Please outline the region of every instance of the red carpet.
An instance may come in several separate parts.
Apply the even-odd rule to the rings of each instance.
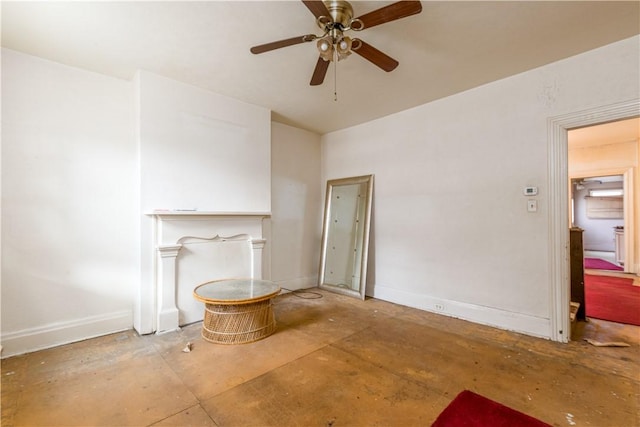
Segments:
[[[586,316],[615,322],[636,325],[640,326],[640,287],[632,285],[634,279],[591,275],[585,274],[585,294]]]
[[[432,427],[512,427],[516,426],[521,427],[549,427],[551,426],[537,419],[467,390],[464,390],[447,406],[432,425]]]
[[[584,260],[584,267],[587,269],[613,270],[616,271],[623,271],[623,268],[619,266],[600,258],[590,258],[586,257]]]

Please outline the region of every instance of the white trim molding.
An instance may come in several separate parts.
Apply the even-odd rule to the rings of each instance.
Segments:
[[[548,173],[549,189],[548,193],[549,215],[548,261],[549,265],[550,295],[550,328],[549,335],[552,340],[567,343],[570,339],[570,329],[569,306],[570,302],[569,263],[569,235],[568,202],[569,198],[568,147],[567,134],[568,130],[640,116],[640,98],[628,101],[594,108],[549,118],[547,122],[548,134]]]
[[[383,300],[450,317],[457,318],[505,330],[509,330],[541,338],[548,339],[549,319],[478,305],[432,297],[427,295],[404,291],[377,284],[375,288],[374,297]]]
[[[293,291],[317,287],[318,279],[318,275],[313,275],[299,278],[279,280],[274,280],[274,282],[280,286],[283,290],[285,292]]]
[[[131,329],[133,315],[131,311],[121,311],[62,322],[51,323],[40,327],[30,328],[8,333],[2,334],[2,358],[23,354],[96,337]]]

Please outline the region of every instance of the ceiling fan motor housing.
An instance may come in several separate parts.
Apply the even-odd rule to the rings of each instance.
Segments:
[[[353,9],[350,3],[346,1],[338,0],[332,0],[328,1],[323,1],[328,10],[331,16],[331,18],[334,24],[338,24],[343,28],[341,29],[347,28],[350,26],[353,15]]]

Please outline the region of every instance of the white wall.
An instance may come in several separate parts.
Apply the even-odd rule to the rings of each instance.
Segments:
[[[76,69],[2,48],[2,342],[4,356],[129,328],[132,323],[132,301],[138,273],[138,240],[136,167],[137,155],[134,140],[132,83]]]
[[[321,226],[323,212],[322,185],[320,177],[320,136],[311,132],[274,122],[272,126],[272,200],[271,237],[266,244],[270,247],[271,265],[271,278],[281,286],[290,289],[299,289],[317,286],[320,252]]]
[[[551,317],[548,249],[549,215],[547,207],[547,119],[554,116],[637,98],[639,93],[639,38],[636,37],[362,125],[325,135],[322,140],[322,179],[331,179],[372,173],[376,175],[374,214],[375,277],[374,297],[543,337],[551,337]],[[528,213],[526,207],[527,198],[522,194],[524,186],[539,186],[538,212]]]
[[[220,212],[269,213],[271,204],[270,167],[270,111],[179,82],[146,72],[138,72],[135,80],[137,116],[137,133],[140,149],[140,203],[142,214],[158,209],[195,209],[206,212]],[[149,333],[156,330],[154,308],[155,290],[153,261],[156,256],[151,217],[141,215],[141,273],[134,313],[134,326],[139,333]]]
[[[143,212],[157,208],[196,208],[209,211],[269,213],[271,201],[270,111],[148,73],[140,73],[132,83],[2,49],[2,335],[3,357],[130,328],[142,293],[155,300],[154,290],[142,289],[154,252],[150,249],[151,219]]]
[[[226,212],[270,212],[270,111],[265,108],[248,104],[189,85],[146,72],[139,72],[136,81],[140,154],[141,207],[144,212],[156,209],[197,209],[201,211]]]

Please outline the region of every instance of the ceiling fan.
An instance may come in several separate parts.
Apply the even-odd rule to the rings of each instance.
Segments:
[[[258,54],[285,47],[317,40],[317,48],[319,52],[319,57],[309,85],[315,86],[323,83],[330,62],[345,59],[353,52],[368,60],[385,71],[389,72],[395,69],[399,63],[394,59],[360,39],[347,37],[343,34],[350,30],[359,31],[392,21],[413,15],[421,12],[422,6],[420,1],[399,1],[365,14],[354,19],[353,8],[349,2],[341,0],[319,1],[301,0],[316,18],[316,23],[323,31],[322,35],[309,34],[255,46],[249,50],[254,54]]]

